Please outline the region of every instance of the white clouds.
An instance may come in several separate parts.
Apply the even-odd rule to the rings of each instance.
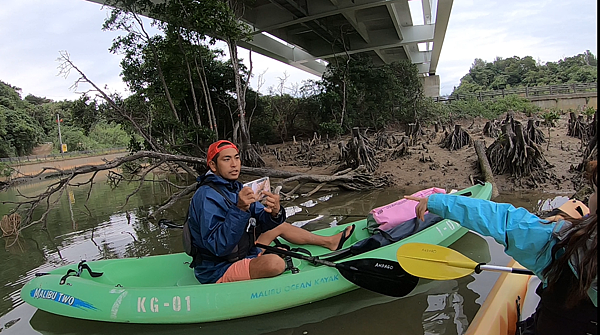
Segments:
[[[458,86],[460,78],[466,74],[476,57],[491,63],[496,57],[508,58],[515,56],[521,57],[530,56],[543,62],[554,62],[562,58],[572,56],[589,50],[597,56],[597,5],[595,0],[575,1],[526,1],[509,0],[500,2],[481,1],[477,2],[454,1],[453,7],[438,67],[441,83],[441,95],[450,94],[454,86]]]
[[[79,96],[68,89],[77,78],[73,73],[66,79],[58,76],[58,64],[59,51],[64,50],[68,51],[73,59],[88,75],[99,83],[123,87],[119,77],[118,58],[108,52],[114,33],[101,31],[101,26],[106,15],[99,5],[81,0],[54,0],[36,1],[29,0],[25,1],[3,1],[0,12],[0,80],[21,88],[23,95],[32,94],[57,100],[68,99],[75,99]]]
[[[23,96],[30,94],[56,99],[75,99],[79,96],[68,89],[77,78],[74,73],[66,79],[57,76],[59,51],[64,50],[69,52],[73,61],[95,82],[103,88],[106,84],[113,91],[124,92],[125,86],[119,77],[121,56],[110,54],[108,50],[116,33],[101,31],[101,26],[108,13],[107,9],[102,10],[100,5],[83,0],[3,0],[0,9],[0,80],[23,89]],[[468,71],[475,58],[480,58],[491,63],[496,57],[531,56],[544,62],[554,61],[589,50],[597,55],[597,5],[595,0],[571,1],[548,0],[543,2],[530,0],[481,1],[467,0],[455,0],[453,6],[437,70],[441,80],[441,94],[449,94]],[[276,87],[285,71],[289,76],[288,86],[305,80],[319,78],[282,63],[254,53],[253,57],[255,75],[250,84],[255,88],[258,75],[264,72],[265,83],[260,92],[267,93],[269,87]],[[240,57],[248,63],[248,51],[240,51]]]

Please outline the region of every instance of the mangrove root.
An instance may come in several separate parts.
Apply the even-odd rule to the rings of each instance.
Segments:
[[[547,142],[543,133],[538,127],[538,125],[536,121],[532,119],[529,119],[527,125],[526,131],[526,135],[530,141],[531,140],[533,143],[540,144]]]
[[[569,115],[567,135],[573,137],[584,140],[587,140],[588,132],[588,126],[583,119],[583,115],[576,116],[572,111]]]
[[[340,149],[340,157],[343,164],[348,167],[355,169],[362,165],[366,168],[368,172],[372,172],[376,170],[379,164],[379,162],[375,156],[375,150],[372,146],[369,141],[364,135],[360,133],[359,128],[357,127],[352,129],[352,138],[345,147],[341,142],[338,146]]]
[[[452,151],[457,150],[461,148],[466,145],[470,145],[472,141],[470,135],[466,131],[462,130],[460,125],[456,124],[453,132],[445,136],[445,139],[442,141],[441,146]]]
[[[487,148],[486,152],[493,174],[509,174],[515,178],[515,182],[521,183],[525,182],[527,186],[535,187],[539,186],[539,182],[544,181],[553,176],[548,169],[553,166],[548,163],[538,145],[525,136],[521,123],[512,119],[507,123],[503,124],[501,127],[502,134]]]
[[[17,213],[13,213],[9,215],[4,215],[0,223],[0,228],[2,231],[2,236],[5,237],[15,235],[18,233],[21,222],[21,216]]]
[[[497,138],[499,134],[499,128],[500,124],[497,120],[493,120],[491,121],[487,121],[483,129],[483,134],[486,136],[493,138]]]

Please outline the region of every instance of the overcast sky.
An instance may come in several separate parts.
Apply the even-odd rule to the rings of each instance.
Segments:
[[[0,0],[0,80],[22,89],[22,97],[31,94],[56,100],[79,98],[79,94],[69,88],[77,78],[73,73],[67,79],[57,76],[59,51],[64,50],[70,54],[72,61],[96,83],[113,91],[124,93],[126,88],[120,78],[120,56],[111,54],[108,50],[116,33],[102,31],[101,26],[108,13],[108,9],[103,9],[100,5],[83,0]],[[497,57],[530,56],[542,62],[555,62],[561,58],[573,56],[589,49],[597,57],[597,5],[595,0],[566,1],[552,0],[540,1],[524,0],[474,1],[466,0],[454,0],[453,6],[437,70],[441,83],[441,95],[450,94],[467,72],[476,57],[491,62]],[[257,54],[253,54],[254,74],[263,73],[266,81],[261,90],[266,93],[269,87],[275,87],[285,71],[289,77],[288,85],[317,77]],[[240,52],[240,56],[247,58],[247,52]],[[256,89],[256,77],[251,84]]]

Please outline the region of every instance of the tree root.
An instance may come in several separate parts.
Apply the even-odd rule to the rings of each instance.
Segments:
[[[526,136],[520,123],[511,118],[511,120],[501,126],[502,134],[485,151],[492,169],[493,174],[509,174],[514,178],[514,182],[523,186],[524,182],[526,186],[533,187],[538,187],[539,183],[547,180],[554,175],[547,169],[553,167],[545,158],[539,146]]]
[[[347,145],[337,144],[340,149],[340,160],[346,166],[356,170],[360,166],[364,166],[368,172],[373,172],[378,168],[379,162],[375,155],[375,150],[370,143],[370,142],[364,135],[360,133],[359,128],[357,127],[352,129],[352,138]]]
[[[254,147],[250,145],[246,147],[242,147],[240,151],[240,156],[242,163],[243,164],[247,166],[256,167],[264,167],[265,163],[260,154],[256,151]]]
[[[534,143],[539,144],[545,143],[546,141],[543,131],[540,130],[536,121],[532,119],[529,119],[527,125],[526,132],[525,134],[528,139]]]
[[[0,228],[2,232],[2,237],[12,236],[17,234],[21,223],[21,216],[17,213],[13,213],[11,214],[3,216],[0,222]]]
[[[488,137],[495,138],[493,139],[497,138],[500,132],[499,131],[500,124],[497,120],[493,120],[491,121],[487,121],[483,129],[483,134]]]
[[[569,115],[567,135],[569,136],[578,138],[582,140],[587,141],[588,135],[588,126],[585,122],[582,115],[577,115],[572,111]]]
[[[460,125],[456,124],[453,132],[447,135],[441,144],[442,147],[451,150],[449,151],[457,150],[461,148],[466,145],[470,145],[472,142],[470,135],[466,131],[462,130]]]

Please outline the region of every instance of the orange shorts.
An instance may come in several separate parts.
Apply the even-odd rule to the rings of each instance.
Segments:
[[[234,262],[226,271],[221,278],[216,281],[216,283],[222,283],[249,280],[251,279],[249,270],[250,262],[253,258],[244,258],[244,259]]]

